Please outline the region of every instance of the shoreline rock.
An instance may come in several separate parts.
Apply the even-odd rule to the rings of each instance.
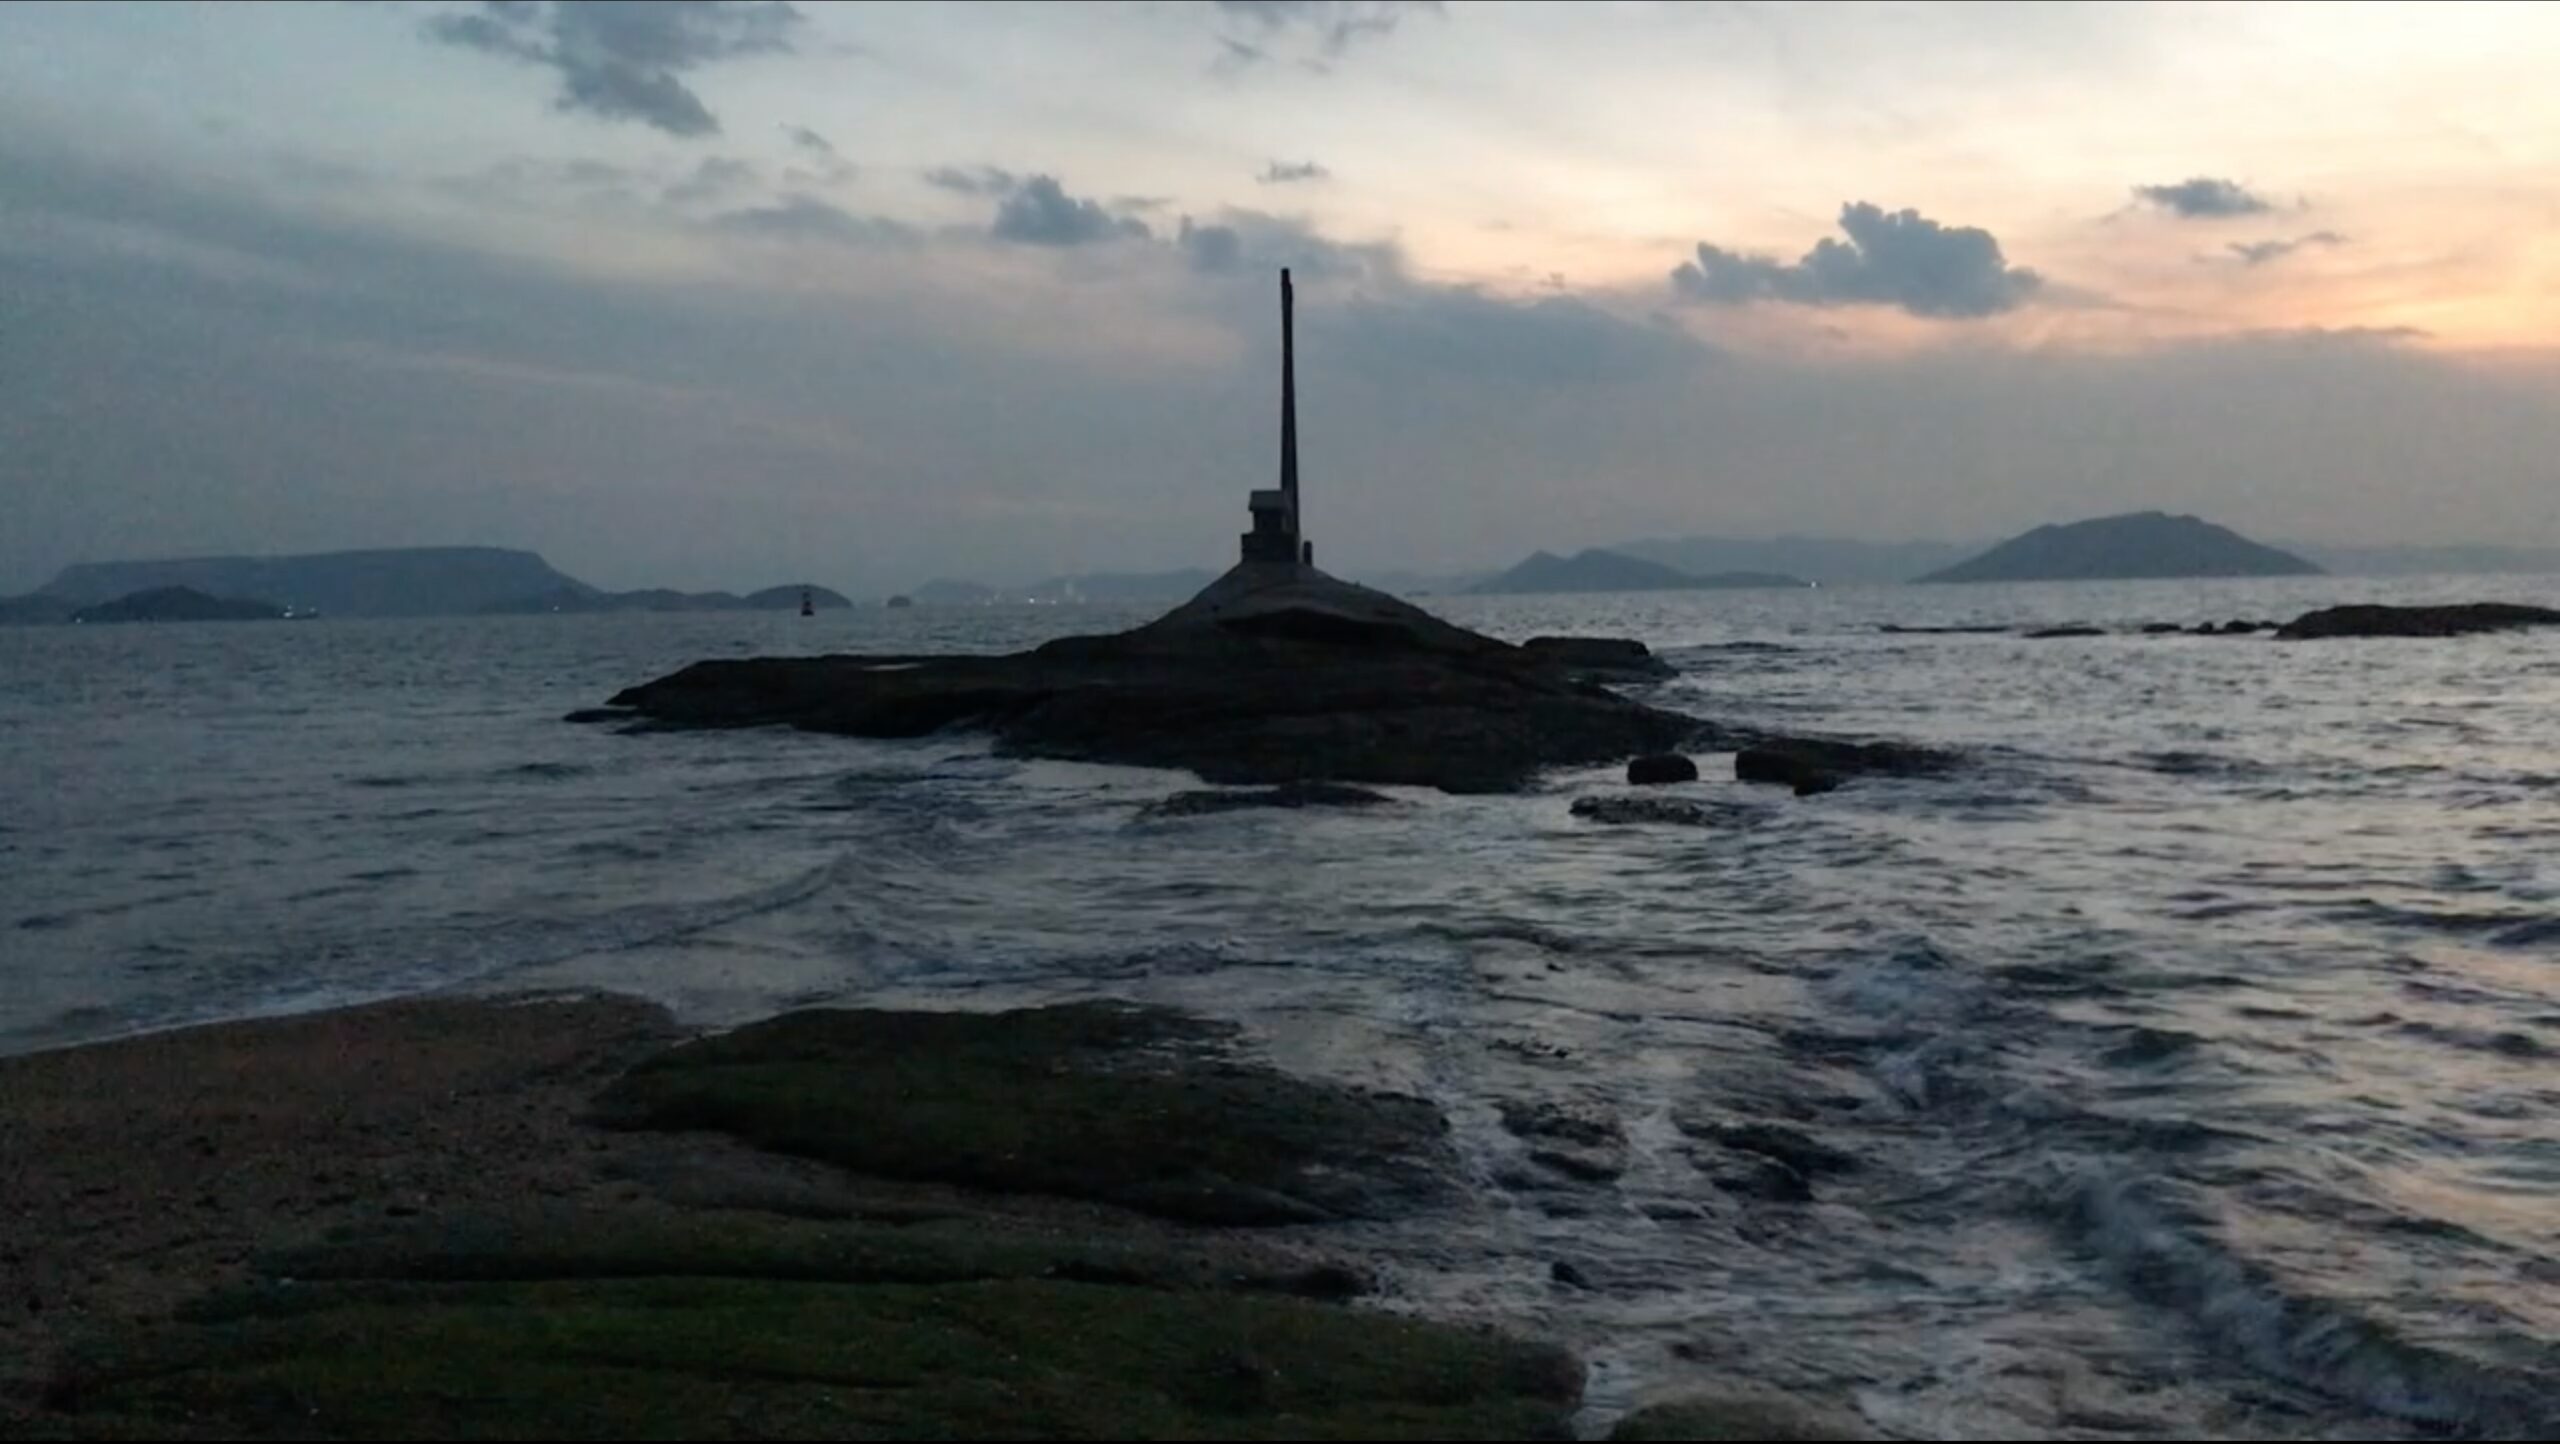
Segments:
[[[1255,809],[1362,808],[1393,805],[1394,799],[1364,788],[1325,783],[1290,783],[1271,788],[1247,790],[1229,789],[1193,790],[1177,793],[1145,808],[1144,815],[1158,817],[1189,817]]]
[[[1741,749],[1736,755],[1736,776],[1740,781],[1790,786],[1799,797],[1832,791],[1852,778],[1864,775],[1907,776],[1935,776],[1953,769],[1957,760],[1953,754],[1911,744],[1882,742],[1860,743],[1807,738],[1771,738]]]

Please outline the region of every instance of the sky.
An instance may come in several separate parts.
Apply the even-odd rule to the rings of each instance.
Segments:
[[[1363,0],[1020,5],[751,2],[0,5],[0,591],[27,590],[76,560],[460,543],[527,546],[595,584],[741,588],[803,578],[870,595],[949,575],[989,580],[1223,564],[1276,466],[1277,268],[1296,268],[1306,527],[1332,569],[1454,571],[1649,535],[1990,539],[2040,523],[2158,507],[2305,544],[2560,541],[2560,7],[2498,4],[1386,4]]]

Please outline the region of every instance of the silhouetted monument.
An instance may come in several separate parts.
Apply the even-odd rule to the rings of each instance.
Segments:
[[[1281,468],[1279,488],[1253,491],[1248,500],[1254,528],[1242,537],[1243,562],[1312,566],[1312,544],[1303,538],[1301,523],[1294,387],[1294,303],[1290,272],[1284,268],[1280,274],[1283,354]]]

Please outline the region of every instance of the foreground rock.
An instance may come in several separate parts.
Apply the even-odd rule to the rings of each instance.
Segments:
[[[1446,1192],[1455,1173],[1445,1120],[1424,1100],[1323,1085],[1225,1058],[1219,1048],[1229,1029],[1181,1014],[1097,1002],[988,1014],[813,1009],[682,1046],[633,1070],[599,1099],[598,1119],[617,1128],[720,1131],[767,1150],[813,1158],[871,1176],[1099,1200],[1179,1222],[1220,1225],[1290,1224],[1400,1213]]]
[[[2456,605],[2404,607],[2376,605],[2341,606],[2310,612],[2276,630],[2278,638],[2295,640],[2346,637],[2443,637],[2538,626],[2560,625],[2560,610],[2511,603],[2476,603]]]
[[[1742,749],[1736,756],[1736,776],[1742,781],[1790,786],[1799,797],[1831,791],[1856,776],[1934,776],[1954,768],[1955,756],[1933,749],[1898,743],[1860,743],[1802,738],[1770,739]]]
[[[1521,643],[1522,650],[1538,661],[1550,663],[1581,680],[1624,683],[1667,679],[1677,675],[1677,669],[1653,654],[1643,642],[1630,639],[1540,636]]]
[[[1639,795],[1635,796],[1590,796],[1576,799],[1570,809],[1571,815],[1588,821],[1611,824],[1658,824],[1688,826],[1708,826],[1720,820],[1719,810],[1704,802],[1676,797]]]
[[[1442,1124],[1429,1105],[1330,1088],[1236,1061],[1209,1023],[1110,1003],[992,1015],[811,1013],[667,1049],[665,1018],[619,1004],[433,1003],[219,1028],[0,1064],[0,1139],[51,1144],[0,1173],[0,1201],[38,1227],[0,1256],[13,1303],[29,1275],[76,1291],[23,1318],[73,1327],[86,1341],[18,1393],[0,1388],[0,1438],[1567,1438],[1581,1367],[1554,1347],[1327,1303],[1362,1291],[1360,1274],[1271,1235],[1168,1227],[1122,1209],[1058,1198],[1121,1197],[1180,1216],[1218,1192],[1292,1190],[1299,1200],[1377,1198],[1375,1149],[1434,1156]],[[131,1301],[99,1290],[132,1251],[117,1200],[129,1193],[134,1223],[186,1236],[131,1266],[153,1291]],[[468,1161],[442,1192],[384,1194],[369,1180],[418,1150]],[[598,1133],[576,1122],[574,1106],[638,1051],[648,1052],[599,1105],[623,1130]],[[695,1119],[790,1149],[787,1157],[693,1130]],[[57,1193],[87,1226],[59,1226],[40,1206]],[[264,1214],[233,1221],[234,1200],[262,1189]],[[205,1112],[192,1101],[197,1072],[224,1106]],[[289,1150],[270,1160],[260,1139],[282,1123]],[[1305,1172],[1372,1176],[1346,1188]]]
[[[1061,638],[1025,654],[991,657],[868,658],[853,656],[703,662],[610,699],[651,725],[693,727],[780,725],[870,737],[913,737],[960,726],[993,732],[1002,751],[1020,755],[1188,769],[1211,783],[1261,785],[1310,780],[1432,786],[1457,793],[1514,790],[1547,766],[1596,764],[1679,746],[1703,729],[1699,721],[1608,693],[1583,676],[1593,643],[1518,647],[1453,626],[1394,598],[1290,564],[1246,563],[1158,622],[1115,636]]]

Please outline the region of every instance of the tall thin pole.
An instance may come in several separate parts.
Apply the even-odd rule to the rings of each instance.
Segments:
[[[1299,522],[1299,485],[1294,381],[1293,292],[1289,271],[1284,268],[1281,275],[1281,290],[1283,333],[1283,390],[1281,471],[1280,486],[1288,501],[1290,530],[1293,548],[1301,532]]]

